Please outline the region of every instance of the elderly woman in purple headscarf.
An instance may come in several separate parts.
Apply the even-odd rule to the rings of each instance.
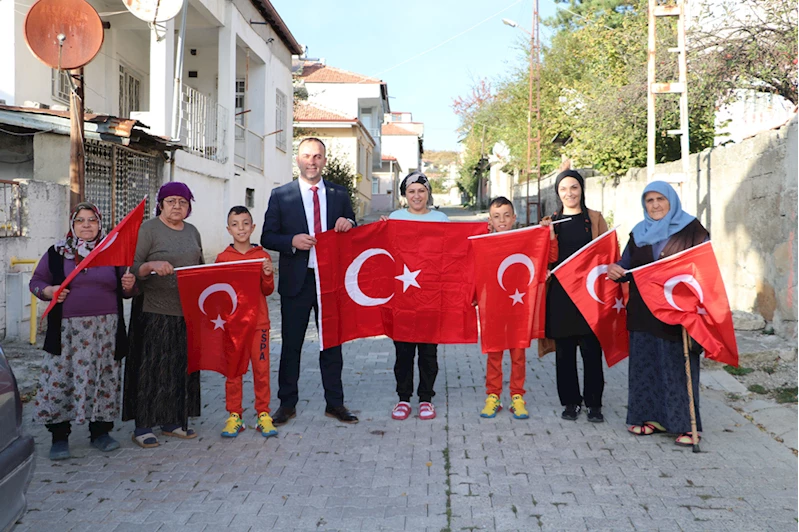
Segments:
[[[66,238],[51,246],[38,263],[29,285],[31,292],[42,300],[50,301],[67,276],[77,269],[83,270],[58,296],[57,303],[47,317],[47,330],[43,347],[45,352],[38,391],[36,395],[34,421],[44,423],[52,436],[50,460],[61,460],[71,458],[68,440],[72,422],[82,424],[88,421],[92,447],[105,452],[116,450],[120,444],[109,434],[120,411],[120,360],[128,352],[123,312],[122,299],[132,294],[135,278],[122,267],[105,266],[83,269],[81,263],[103,239],[101,213],[95,205],[82,201],[73,210]]]
[[[160,426],[162,435],[185,439],[196,438],[196,432],[188,426],[188,417],[200,415],[200,387],[199,372],[187,374],[187,351],[186,328],[181,307],[174,268],[203,264],[203,254],[200,234],[196,228],[184,220],[191,214],[192,193],[184,183],[171,182],[162,186],[157,197],[156,217],[143,223],[140,230],[132,271],[138,279],[142,294],[134,304],[131,321],[130,350],[125,370],[123,420],[135,419],[136,427],[132,439],[138,445],[146,448],[159,446],[159,442],[153,431],[153,427]]]

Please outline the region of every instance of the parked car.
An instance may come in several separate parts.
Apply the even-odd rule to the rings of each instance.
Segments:
[[[23,406],[15,377],[0,345],[0,531],[9,531],[25,511],[27,503],[26,492],[32,477],[34,466],[34,440],[32,436],[24,434],[22,428],[22,418]]]

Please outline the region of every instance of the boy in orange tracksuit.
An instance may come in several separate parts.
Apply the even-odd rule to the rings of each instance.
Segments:
[[[251,356],[256,410],[258,417],[256,428],[266,438],[278,435],[271,418],[269,405],[271,393],[270,385],[269,344],[270,322],[265,297],[274,292],[274,279],[272,262],[269,255],[261,246],[250,243],[250,237],[255,228],[251,214],[245,206],[235,206],[229,210],[227,229],[235,241],[217,256],[216,263],[265,258],[261,275],[260,288],[264,298],[264,303],[259,310],[259,318],[251,352]],[[226,405],[229,415],[221,436],[231,438],[235,437],[246,428],[242,418],[242,376],[235,378],[228,378],[225,385],[226,397]]]
[[[524,388],[526,373],[526,358],[525,349],[521,348],[510,349],[511,365],[510,387],[511,401],[510,411],[515,419],[528,419],[529,416],[524,399],[525,392]],[[485,407],[479,415],[484,418],[493,418],[502,407],[500,396],[502,392],[502,364],[503,352],[488,352],[487,357],[486,380],[486,391],[487,395]],[[501,232],[513,229],[516,221],[516,217],[512,202],[505,197],[501,196],[493,200],[489,207],[489,227],[492,232]]]

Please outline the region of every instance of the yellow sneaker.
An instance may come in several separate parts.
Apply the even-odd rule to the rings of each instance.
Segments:
[[[502,405],[498,396],[494,394],[489,394],[486,399],[486,403],[484,408],[481,412],[479,417],[486,418],[494,418],[498,411],[502,410]]]
[[[529,415],[527,410],[525,406],[526,404],[524,400],[522,395],[518,394],[512,396],[512,406],[508,409],[512,412],[514,419],[528,419]]]
[[[257,429],[261,434],[265,438],[273,437],[279,435],[273,424],[273,421],[268,412],[263,412],[258,415]]]
[[[239,414],[235,413],[230,413],[230,415],[226,422],[225,426],[221,434],[222,437],[231,438],[237,437],[240,432],[246,428]]]

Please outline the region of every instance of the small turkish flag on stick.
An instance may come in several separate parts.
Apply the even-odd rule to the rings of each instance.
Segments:
[[[508,349],[529,347],[531,339],[544,337],[545,307],[545,291],[547,272],[547,263],[550,246],[550,232],[548,227],[536,226],[510,231],[470,237],[475,259],[475,284],[481,327],[481,346],[483,352],[500,352]]]
[[[251,346],[261,307],[265,315],[266,300],[260,289],[260,281],[263,259],[255,259],[181,268],[175,268],[180,298],[187,329],[188,367],[187,372],[192,373],[199,370],[211,370],[231,378],[243,375],[247,371]]]
[[[643,300],[655,317],[667,324],[684,326],[687,331],[704,349],[707,358],[738,367],[738,352],[731,312],[722,276],[710,241],[664,259],[630,270]]]
[[[80,263],[60,285],[53,295],[51,302],[45,310],[41,318],[43,322],[45,316],[50,312],[57,302],[58,296],[81,271],[90,267],[111,266],[129,266],[133,263],[139,230],[143,220],[145,205],[147,196],[127,215],[112,230]]]
[[[600,236],[570,256],[552,271],[564,289],[587,322],[601,344],[609,368],[629,355],[629,337],[627,329],[626,314],[622,285],[609,280],[606,275],[608,264],[619,261],[619,250],[615,227]]]

